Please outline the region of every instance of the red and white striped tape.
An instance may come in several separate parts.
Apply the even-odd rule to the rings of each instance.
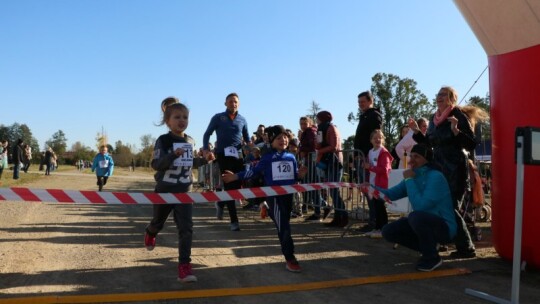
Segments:
[[[211,202],[233,200],[272,196],[332,188],[345,187],[356,188],[361,186],[357,184],[337,182],[328,182],[324,183],[297,184],[286,186],[273,186],[213,192],[166,193],[121,192],[105,192],[50,189],[6,188],[0,188],[0,201],[16,201],[39,202],[81,204],[152,204],[207,203]]]
[[[366,194],[369,198],[375,198],[384,200],[385,202],[389,204],[393,204],[391,200],[383,193],[376,189],[372,186],[360,186],[361,191]]]

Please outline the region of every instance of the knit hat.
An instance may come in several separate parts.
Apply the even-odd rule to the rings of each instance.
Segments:
[[[275,138],[280,134],[284,134],[287,135],[285,128],[281,125],[276,125],[265,128],[264,134],[265,133],[266,133],[268,137],[269,143],[272,143]]]
[[[316,115],[317,119],[321,122],[328,122],[332,121],[333,118],[331,113],[327,111],[321,111]]]
[[[433,160],[433,153],[432,148],[424,144],[416,144],[416,146],[415,144],[411,150],[411,153],[416,153],[420,155],[426,159],[429,162]]]

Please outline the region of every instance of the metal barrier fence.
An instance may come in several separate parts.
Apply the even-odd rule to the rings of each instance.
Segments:
[[[210,162],[212,163],[205,164],[198,167],[198,177],[197,182],[199,187],[201,187],[203,191],[215,191],[223,189],[221,175],[219,167],[217,162]]]
[[[360,150],[342,150],[343,158],[343,162],[340,164],[335,154],[330,155],[330,159],[321,158],[326,165],[316,164],[317,152],[310,153],[307,159],[301,161],[308,169],[305,182],[338,182],[340,181],[361,184],[365,179],[365,170],[363,169],[365,157]],[[332,210],[346,211],[351,219],[365,220],[368,214],[367,203],[367,199],[358,188],[341,188],[315,191],[304,196],[303,203],[309,206],[327,208],[327,210]]]
[[[311,207],[318,213],[323,214],[332,210],[346,211],[349,215],[349,218],[363,221],[368,217],[367,199],[358,188],[341,188],[339,189],[326,189],[294,194],[294,200],[293,211],[300,215],[302,211],[302,206]],[[316,160],[316,152],[310,153],[307,158],[299,160],[299,165],[305,166],[309,169],[302,183],[329,182],[341,182],[362,183],[365,179],[365,170],[363,169],[365,157],[360,150],[342,150],[343,156],[343,163],[338,163],[336,158],[332,154],[331,159],[327,160],[325,169],[321,164],[317,165]],[[204,191],[214,191],[222,189],[222,182],[219,167],[216,161],[198,167],[198,185]]]

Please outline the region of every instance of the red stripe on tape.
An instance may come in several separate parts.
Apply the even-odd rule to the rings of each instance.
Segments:
[[[311,186],[316,190],[320,190],[324,188],[321,184],[308,184]]]
[[[263,192],[261,188],[257,187],[255,188],[249,188],[253,194],[257,197],[264,197],[268,195],[264,192],[264,190]]]
[[[299,192],[304,192],[308,190],[303,186],[298,184],[295,184],[290,186],[295,189],[295,190]]]
[[[105,204],[106,202],[97,192],[93,191],[80,191],[82,195],[86,197],[91,203],[96,204]]]
[[[73,199],[70,198],[63,190],[57,189],[47,189],[47,192],[52,196],[59,202],[64,203],[74,203]]]
[[[190,197],[189,194],[185,193],[173,193],[174,196],[181,202],[187,204],[193,204],[194,202],[193,198]]]
[[[137,202],[127,193],[115,192],[111,193],[117,198],[119,199],[121,203],[126,204],[137,204]]]
[[[12,190],[13,191],[24,200],[27,201],[36,201],[41,202],[41,199],[34,194],[27,188],[11,188]]]
[[[229,190],[227,191],[228,193],[233,199],[238,200],[243,199],[244,197],[238,190],[234,189],[235,190]]]
[[[166,202],[159,194],[155,193],[143,193],[144,196],[149,199],[152,203],[153,204],[166,204]]]
[[[211,202],[220,201],[220,199],[216,194],[215,192],[204,192],[200,194],[208,201]]]
[[[281,186],[271,186],[271,187],[278,195],[282,195],[287,194],[287,191]]]

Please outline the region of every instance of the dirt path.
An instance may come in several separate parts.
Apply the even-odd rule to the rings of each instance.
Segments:
[[[119,294],[123,295],[150,294],[161,303],[177,303],[177,300],[165,300],[162,292],[194,291],[212,289],[226,290],[245,287],[261,287],[268,292],[273,285],[294,286],[301,290],[305,284],[363,277],[378,277],[386,275],[415,273],[416,253],[403,248],[392,250],[391,244],[350,233],[341,238],[342,230],[330,229],[318,223],[307,223],[298,218],[292,221],[296,252],[304,271],[300,275],[286,272],[274,227],[268,219],[262,221],[255,212],[240,210],[242,232],[231,232],[227,221],[216,221],[213,205],[199,203],[194,210],[194,240],[192,254],[194,270],[199,279],[198,283],[182,285],[176,281],[177,249],[176,229],[171,218],[158,238],[156,250],[149,252],[143,246],[143,231],[152,214],[151,206],[73,205],[9,202],[0,201],[0,302],[21,297]],[[246,296],[212,297],[213,291],[207,291],[203,297],[189,300],[190,303],[270,303],[295,301],[301,303],[350,303],[362,301],[377,303],[396,303],[396,296],[403,303],[483,303],[464,294],[464,289],[474,287],[508,299],[510,265],[498,258],[488,240],[478,244],[480,258],[466,261],[445,260],[443,271],[466,267],[473,271],[472,275],[414,281],[410,279],[399,282]],[[40,178],[24,187],[96,190],[95,176],[80,173],[74,170]],[[111,178],[104,191],[151,191],[154,184],[151,173],[128,173],[119,171],[118,175]],[[534,272],[523,277],[521,303],[535,303],[540,297],[540,275]]]

